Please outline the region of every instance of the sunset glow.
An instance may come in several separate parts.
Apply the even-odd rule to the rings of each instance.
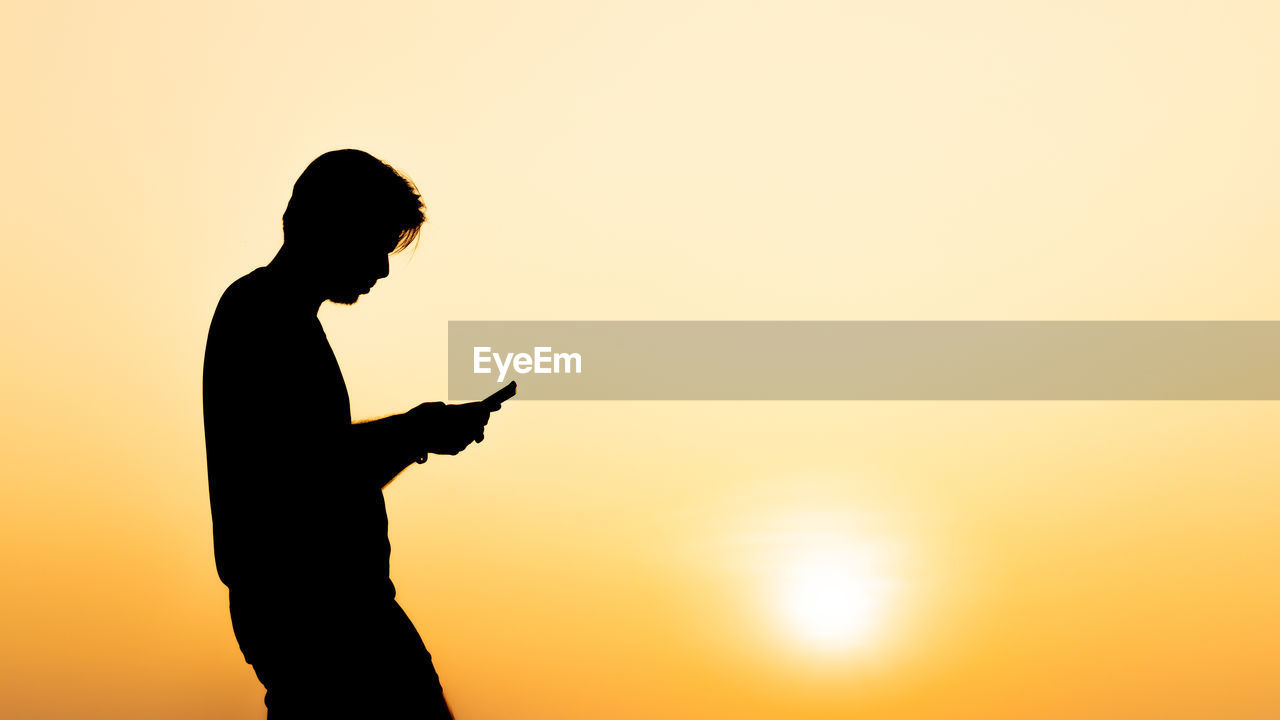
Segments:
[[[883,621],[889,586],[869,558],[852,547],[818,547],[805,550],[785,571],[780,583],[782,609],[789,625],[799,640],[817,647],[827,649],[843,649],[868,643]]]

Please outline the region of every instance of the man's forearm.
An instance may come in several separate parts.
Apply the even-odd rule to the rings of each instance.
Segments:
[[[385,486],[407,467],[425,453],[426,439],[421,423],[411,411],[374,420],[351,424],[351,469],[358,477],[370,479],[380,487]]]

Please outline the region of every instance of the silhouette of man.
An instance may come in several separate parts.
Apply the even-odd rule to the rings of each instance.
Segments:
[[[205,353],[203,384],[205,431],[216,568],[228,591],[233,630],[243,655],[265,687],[269,720],[326,717],[379,718],[452,718],[429,652],[397,601],[389,575],[389,546],[383,488],[410,464],[429,453],[455,454],[482,437],[490,411],[482,404],[423,403],[403,414],[352,424],[346,384],[316,313],[324,300],[351,305],[389,272],[388,256],[414,243],[425,219],[420,195],[409,180],[366,152],[348,149],[324,153],[299,176],[283,217],[284,243],[271,262],[234,281],[223,294],[212,318]]]

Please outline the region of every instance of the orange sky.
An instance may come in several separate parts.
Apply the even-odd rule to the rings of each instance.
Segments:
[[[364,148],[409,174],[421,188],[431,217],[415,254],[393,259],[392,275],[354,307],[320,310],[360,418],[445,397],[445,321],[495,319],[1276,319],[1280,170],[1280,7],[1268,2],[945,3],[683,2],[137,4],[33,3],[4,10],[5,139],[0,387],[0,716],[23,718],[262,718],[261,688],[236,649],[211,550],[198,380],[208,320],[223,287],[274,254],[291,182],[312,157],[339,146]],[[974,719],[1280,717],[1274,649],[1280,645],[1279,405],[1271,403],[519,403],[493,419],[482,447],[407,470],[388,490],[393,580],[432,652],[458,718],[970,718]]]

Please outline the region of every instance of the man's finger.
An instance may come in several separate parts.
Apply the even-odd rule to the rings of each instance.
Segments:
[[[492,410],[490,407],[483,402],[476,402],[465,405],[474,413],[477,420],[482,424],[487,423]]]

